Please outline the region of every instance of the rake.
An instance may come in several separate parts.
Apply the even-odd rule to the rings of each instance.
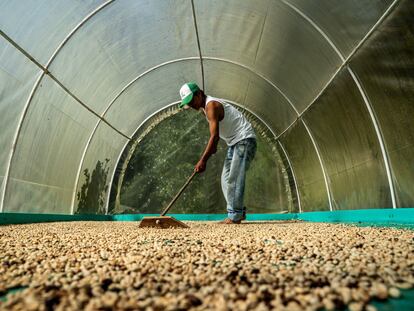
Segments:
[[[145,217],[142,219],[139,225],[140,228],[146,227],[163,228],[189,228],[189,226],[171,216],[165,216],[166,214],[177,200],[189,184],[197,172],[195,170],[180,190],[173,199],[163,211],[160,216],[150,217],[152,216]]]

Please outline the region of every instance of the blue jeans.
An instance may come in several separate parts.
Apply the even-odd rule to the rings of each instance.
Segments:
[[[255,155],[257,147],[255,138],[248,138],[228,147],[221,178],[222,190],[227,203],[227,207],[228,217],[235,222],[241,220],[246,211],[243,202],[245,183],[246,171],[248,170],[249,166]]]

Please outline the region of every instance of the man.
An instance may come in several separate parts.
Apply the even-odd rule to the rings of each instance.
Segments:
[[[210,138],[204,152],[195,167],[195,171],[199,173],[204,172],[208,160],[212,154],[216,153],[219,140],[221,138],[225,141],[228,147],[221,178],[222,190],[227,203],[228,217],[219,223],[226,224],[239,224],[242,220],[246,219],[246,209],[243,202],[246,172],[256,152],[256,136],[251,125],[246,119],[243,114],[231,105],[220,99],[208,96],[200,89],[196,83],[191,82],[183,85],[180,90],[181,103],[178,106],[185,109],[192,108],[196,110],[202,110],[209,122]]]

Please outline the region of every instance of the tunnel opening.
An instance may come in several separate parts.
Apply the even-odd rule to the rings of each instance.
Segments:
[[[208,124],[203,114],[191,111],[181,111],[174,104],[156,113],[140,126],[133,138],[125,148],[116,167],[110,193],[110,197],[108,205],[108,214],[158,213],[162,208],[174,195],[181,185],[192,172],[194,165],[202,153],[209,136],[208,129]],[[294,213],[299,211],[296,187],[288,161],[273,133],[265,123],[250,111],[236,103],[232,102],[246,117],[254,128],[258,139],[258,150],[255,158],[247,174],[245,204],[250,213]],[[217,152],[209,162],[207,171],[197,178],[176,204],[172,212],[177,213],[206,214],[225,213],[225,201],[221,191],[220,177],[227,146],[221,140]]]

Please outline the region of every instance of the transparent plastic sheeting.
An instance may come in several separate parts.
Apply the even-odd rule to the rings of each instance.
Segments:
[[[0,176],[5,176],[9,153],[13,139],[19,120],[19,118],[32,87],[37,77],[40,73],[39,69],[18,51],[0,37],[0,55],[1,59],[0,66],[0,124],[2,128],[0,132],[0,144],[1,148],[0,157]]]
[[[351,53],[354,48],[368,32],[373,25],[378,21],[380,17],[392,3],[392,0],[351,0],[343,1],[321,0],[316,1],[300,0],[290,0],[285,2],[296,8],[314,22],[331,40],[345,58]]]
[[[112,174],[128,140],[151,115],[178,100],[178,89],[185,80],[196,80],[211,95],[225,98],[247,108],[270,128],[284,146],[292,167],[287,168],[292,197],[295,192],[293,185],[297,185],[299,196],[291,200],[301,204],[303,211],[318,210],[393,207],[408,207],[414,204],[412,160],[414,156],[413,63],[414,56],[413,29],[414,2],[410,0],[331,0],[309,1],[304,0],[246,1],[181,0],[35,1],[0,1],[0,50],[0,177],[2,184],[0,195],[0,211],[56,213],[105,213]],[[47,67],[60,85],[43,73],[42,66]],[[20,52],[15,45],[21,47],[29,56]],[[277,175],[262,177],[277,180]],[[275,206],[287,201],[284,197]],[[29,57],[40,63],[39,68]]]
[[[200,0],[195,3],[202,55],[233,60],[253,68],[255,72],[261,73],[281,88],[286,95],[293,101],[297,110],[302,110],[316,95],[336,69],[339,64],[340,60],[323,37],[294,11],[281,1],[241,1],[237,0],[223,1],[214,1],[214,5],[209,1]],[[210,93],[216,90],[207,88]]]
[[[347,70],[343,69],[315,104],[305,113],[304,120],[311,130],[313,135],[318,144],[318,149],[324,164],[329,181],[332,197],[333,209],[357,209],[362,206],[369,208],[391,207],[391,200],[382,156],[377,137],[363,100],[350,75]]]
[[[96,15],[78,31],[76,35],[68,42],[51,66],[51,71],[55,73],[67,87],[85,101],[93,109],[99,113],[103,112],[114,97],[131,81],[153,67],[178,58],[198,57],[198,51],[190,1],[185,0],[163,1],[150,1],[122,0],[115,1]],[[164,91],[160,85],[154,97],[167,96],[177,98],[177,87],[172,92],[172,87]],[[135,85],[148,87],[155,82],[148,77],[146,81],[140,81]],[[166,76],[171,85],[179,86],[180,82]],[[135,101],[134,94],[124,93],[130,102]],[[123,105],[119,110],[124,116],[129,114]],[[139,118],[136,123],[129,126],[129,131],[138,127]],[[146,105],[152,105],[148,102],[136,103],[144,109]],[[179,67],[175,67],[176,75],[180,73]]]
[[[279,133],[290,125],[296,118],[296,113],[294,109],[280,92],[267,81],[259,77],[249,70],[231,63],[218,60],[207,59],[203,61],[206,82],[205,87],[207,94],[210,90],[214,90],[214,96],[222,98],[230,98],[234,101],[255,112],[266,124],[272,128],[275,133]],[[227,83],[222,83],[222,79]],[[215,78],[220,76],[220,79]]]
[[[19,212],[27,211],[40,212],[46,210],[50,213],[57,213],[70,211],[72,194],[77,171],[87,139],[97,119],[65,92],[51,79],[45,77],[33,98],[21,130],[20,138],[17,144],[15,154],[11,166],[9,184],[6,195],[5,202],[8,211]]]
[[[201,69],[199,60],[185,60],[187,61],[172,63],[161,67],[141,77],[128,87],[109,109],[106,115],[106,119],[112,124],[129,136],[132,136],[137,128],[137,124],[141,124],[150,115],[166,106],[166,105],[176,101],[179,88],[187,81],[195,81],[201,79]],[[127,115],[124,111],[128,111]]]
[[[301,122],[297,122],[294,126],[289,129],[288,134],[284,136],[281,140],[295,172],[297,185],[299,192],[299,197],[301,202],[302,210],[308,211],[315,210],[329,210],[327,191],[325,186],[324,179],[319,161],[311,140],[305,128]]]
[[[42,64],[46,64],[53,53],[65,38],[76,26],[85,17],[106,1],[102,0],[70,1],[59,0],[57,1],[43,0],[36,0],[14,1],[0,0],[0,29],[15,41],[31,55]],[[7,58],[3,60],[3,54],[1,64],[9,62]],[[10,61],[11,65],[16,62]]]
[[[81,175],[76,193],[77,205],[76,213],[92,214],[95,213],[104,214],[106,210],[106,204],[110,185],[111,175],[116,165],[116,161],[119,155],[119,151],[127,142],[126,138],[121,137],[105,124],[101,123],[98,128],[89,148],[82,166]]]

